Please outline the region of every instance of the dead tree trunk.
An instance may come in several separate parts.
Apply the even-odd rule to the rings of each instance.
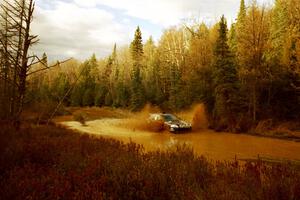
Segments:
[[[4,83],[5,87],[1,88],[1,93],[7,98],[2,98],[1,107],[10,108],[6,115],[1,115],[0,117],[6,119],[18,122],[23,108],[23,104],[26,90],[26,81],[28,74],[31,65],[37,57],[35,56],[28,56],[28,53],[30,46],[37,42],[37,36],[30,35],[30,28],[33,17],[34,5],[34,0],[3,0],[1,4],[0,17],[2,28],[0,37],[1,51],[1,59],[2,57],[1,67],[2,73],[0,73],[1,79]],[[5,73],[4,69],[8,69],[7,73]]]
[[[19,76],[20,84],[19,82],[18,100],[17,104],[18,110],[16,114],[17,119],[19,117],[23,109],[23,106],[26,89],[26,83],[27,73],[29,69],[28,60],[28,51],[33,42],[32,39],[36,38],[35,37],[35,36],[30,37],[30,25],[31,25],[34,8],[33,0],[30,0],[29,5],[28,3],[28,8],[25,8],[25,2],[24,5],[24,9],[27,10],[27,14],[24,21],[25,23],[25,27],[24,25],[25,30],[23,35],[24,39],[22,50],[21,64],[21,68]]]

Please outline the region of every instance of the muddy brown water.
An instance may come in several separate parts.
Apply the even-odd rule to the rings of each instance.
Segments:
[[[185,144],[193,148],[195,153],[198,155],[203,155],[213,160],[231,160],[236,158],[239,159],[254,159],[258,157],[258,155],[262,158],[268,159],[300,161],[300,142],[289,141],[271,138],[258,137],[244,134],[218,133],[211,130],[204,130],[192,133],[176,134],[169,133],[167,132],[159,133],[137,130],[131,127],[126,127],[126,124],[122,124],[124,119],[102,119],[87,122],[86,126],[82,126],[79,122],[71,121],[60,123],[69,128],[86,133],[93,134],[116,139],[125,142],[131,141],[143,145],[146,151],[171,149],[176,147],[178,145]]]

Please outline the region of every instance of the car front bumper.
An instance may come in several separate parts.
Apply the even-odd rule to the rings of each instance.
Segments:
[[[192,127],[176,127],[178,128],[173,127],[173,128],[169,130],[174,133],[178,132],[191,131]]]

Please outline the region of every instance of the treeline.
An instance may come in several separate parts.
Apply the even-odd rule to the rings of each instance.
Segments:
[[[136,110],[141,108],[147,103],[158,105],[163,109],[176,111],[188,107],[194,103],[203,102],[206,106],[211,126],[218,129],[234,131],[245,131],[261,120],[269,119],[280,120],[299,120],[300,105],[300,0],[276,0],[273,7],[266,7],[258,5],[255,1],[248,5],[242,0],[236,22],[232,24],[229,30],[224,15],[218,23],[210,27],[203,23],[191,25],[182,25],[165,30],[157,45],[151,37],[143,43],[140,27],[136,29],[134,39],[128,47],[117,48],[115,44],[109,57],[97,61],[95,55],[83,63],[74,60],[42,75],[33,76],[29,85],[28,102],[57,102],[61,101],[67,106],[103,106],[124,107]]]

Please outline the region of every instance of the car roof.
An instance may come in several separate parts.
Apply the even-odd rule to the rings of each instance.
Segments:
[[[175,116],[175,115],[168,113],[165,113],[160,115],[164,116]]]
[[[173,115],[175,114],[167,113],[150,113],[150,115]]]

